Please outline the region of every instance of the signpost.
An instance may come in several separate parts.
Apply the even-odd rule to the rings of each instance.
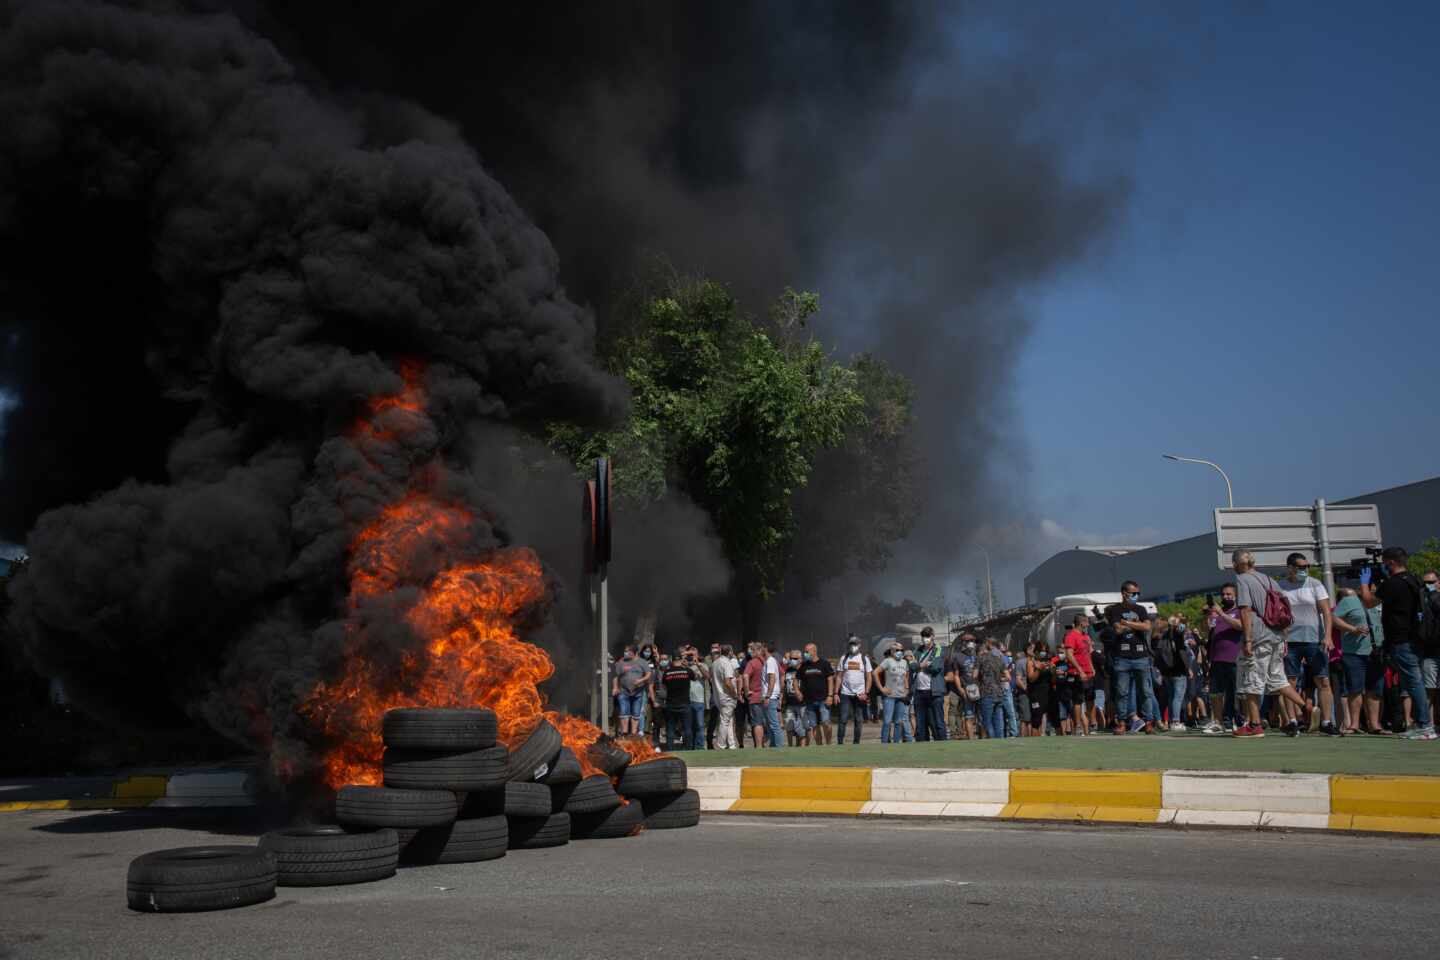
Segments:
[[[586,482],[582,500],[585,532],[582,547],[584,568],[590,582],[590,606],[597,627],[598,661],[594,694],[598,707],[599,727],[607,733],[610,728],[610,699],[607,684],[609,677],[608,650],[608,566],[611,555],[611,516],[612,482],[609,458],[597,458],[595,479]]]
[[[1257,567],[1284,567],[1288,554],[1299,551],[1311,555],[1323,570],[1327,590],[1334,596],[1333,569],[1367,557],[1366,548],[1379,548],[1382,544],[1378,507],[1374,505],[1328,505],[1322,498],[1309,506],[1216,508],[1215,515],[1218,566],[1222,569],[1230,569],[1233,550],[1242,549],[1253,553]]]

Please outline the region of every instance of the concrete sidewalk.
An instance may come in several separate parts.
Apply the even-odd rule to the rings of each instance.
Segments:
[[[220,767],[197,768],[146,768],[105,776],[45,778],[17,778],[0,780],[0,813],[33,810],[77,810],[141,808],[245,807],[254,805],[254,770],[250,768]]]
[[[706,812],[948,818],[957,817],[1023,820],[1325,830],[1440,835],[1440,778],[1177,770],[1133,771],[793,767],[756,767],[690,768],[688,777]]]

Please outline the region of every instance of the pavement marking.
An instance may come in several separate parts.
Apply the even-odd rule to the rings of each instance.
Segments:
[[[871,799],[871,770],[867,768],[852,769],[789,767],[746,767],[741,772],[740,800],[786,800],[799,799],[833,801],[852,801],[862,805]],[[859,813],[859,806],[852,812]]]

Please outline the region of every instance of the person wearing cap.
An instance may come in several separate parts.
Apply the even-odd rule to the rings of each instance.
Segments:
[[[887,743],[908,742],[913,742],[908,720],[909,668],[904,656],[903,647],[897,642],[891,646],[887,656],[875,670],[873,676],[882,696],[881,743]]]
[[[872,660],[862,651],[859,637],[851,633],[847,640],[847,650],[840,659],[837,674],[837,689],[839,700],[839,723],[836,744],[844,744],[847,726],[853,719],[854,729],[853,744],[859,744],[870,693],[874,684]]]

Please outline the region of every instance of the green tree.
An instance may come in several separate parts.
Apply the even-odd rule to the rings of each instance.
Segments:
[[[1440,538],[1430,537],[1414,552],[1410,553],[1406,567],[1417,576],[1421,576],[1425,573],[1432,570],[1440,572]]]
[[[847,429],[861,420],[865,403],[854,372],[830,359],[817,341],[792,335],[819,306],[814,294],[787,291],[771,314],[792,333],[774,337],[746,315],[726,288],[717,282],[671,279],[658,293],[640,299],[607,352],[607,363],[632,389],[632,405],[628,419],[610,432],[588,433],[572,425],[551,425],[548,439],[582,469],[597,455],[613,456],[615,482],[623,502],[645,503],[675,486],[708,512],[733,568],[748,637],[758,628],[758,602],[780,587],[795,526],[793,499],[809,480],[817,454],[844,441]]]

